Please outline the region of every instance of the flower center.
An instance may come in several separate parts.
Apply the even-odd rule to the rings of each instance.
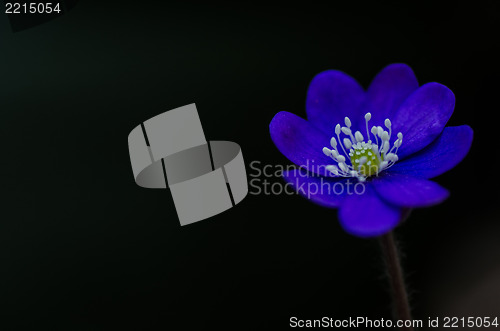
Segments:
[[[368,130],[368,123],[372,116],[368,112],[365,116],[365,123],[366,135],[368,140],[365,142],[363,136],[360,131],[356,131],[353,136],[351,128],[351,122],[349,118],[345,116],[345,127],[341,127],[340,124],[336,124],[335,131],[336,137],[331,137],[330,144],[333,149],[325,147],[323,149],[324,154],[332,158],[337,164],[329,165],[325,168],[337,176],[348,177],[355,177],[361,181],[365,181],[367,177],[377,175],[382,171],[392,166],[398,159],[397,152],[402,143],[403,134],[399,132],[391,150],[390,147],[390,141],[392,132],[390,119],[385,119],[384,124],[388,131],[384,130],[381,126],[372,126],[371,131]],[[374,138],[374,143],[369,138],[371,132]],[[340,133],[343,133],[346,137],[341,140]]]
[[[379,159],[376,155],[372,148],[371,144],[362,143],[361,146],[355,145],[353,147],[349,152],[350,159],[351,163],[354,167],[359,166],[359,173],[367,177],[371,176],[377,173],[383,158]]]

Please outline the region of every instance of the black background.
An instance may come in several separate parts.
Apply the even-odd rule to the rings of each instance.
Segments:
[[[14,33],[2,10],[0,25],[0,115],[2,194],[0,225],[0,330],[107,330],[136,329],[198,330],[213,329],[248,330],[288,330],[289,318],[354,317],[391,318],[391,304],[377,241],[351,237],[339,227],[335,210],[323,209],[296,195],[250,195],[235,208],[197,224],[180,227],[169,191],[141,189],[134,183],[128,154],[127,135],[137,124],[163,111],[196,102],[207,139],[239,142],[247,165],[256,160],[271,165],[291,164],[273,147],[267,127],[274,114],[284,109],[304,117],[307,85],[316,73],[335,68],[350,74],[366,87],[375,74],[390,62],[405,62],[413,68],[421,84],[435,80],[452,88],[458,101],[449,125],[470,124],[476,133],[471,152],[461,164],[436,180],[453,193],[443,205],[414,211],[408,222],[395,231],[402,247],[415,319],[442,316],[500,316],[500,225],[498,217],[498,133],[499,50],[498,37],[499,7],[496,1],[461,4],[388,3],[316,4],[312,3],[264,5],[238,3],[193,5],[152,2],[116,2],[80,1],[72,10],[47,23]]]

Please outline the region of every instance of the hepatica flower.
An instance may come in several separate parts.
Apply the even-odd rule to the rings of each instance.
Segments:
[[[411,68],[404,64],[391,64],[382,70],[374,79],[366,92],[354,79],[342,72],[334,70],[324,71],[313,78],[307,93],[306,108],[307,120],[285,111],[277,113],[270,123],[271,137],[276,146],[290,161],[307,170],[307,176],[298,171],[287,171],[283,173],[284,179],[310,200],[322,206],[339,209],[339,219],[342,226],[347,232],[360,237],[380,236],[392,230],[400,221],[405,211],[412,208],[430,206],[440,203],[448,197],[449,192],[438,184],[429,180],[451,169],[463,159],[470,149],[473,133],[468,125],[445,127],[454,110],[455,98],[451,90],[438,83],[428,83],[420,86]],[[338,185],[351,185],[362,182],[363,189],[361,194],[343,189]]]

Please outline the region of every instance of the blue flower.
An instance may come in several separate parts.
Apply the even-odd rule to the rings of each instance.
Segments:
[[[411,68],[404,64],[391,64],[383,69],[374,79],[366,91],[351,77],[340,71],[332,70],[322,72],[313,78],[308,90],[306,104],[307,121],[291,113],[283,111],[275,115],[270,124],[271,138],[279,150],[291,161],[307,171],[307,177],[301,171],[284,171],[283,178],[300,193],[319,205],[331,208],[339,208],[339,219],[342,226],[348,233],[362,237],[378,236],[389,232],[397,225],[408,208],[425,207],[440,203],[450,195],[447,190],[429,179],[438,176],[454,167],[465,157],[471,146],[473,131],[468,125],[445,127],[454,110],[455,98],[450,89],[438,83],[428,83],[420,86]],[[334,186],[363,183],[362,194],[355,194]]]

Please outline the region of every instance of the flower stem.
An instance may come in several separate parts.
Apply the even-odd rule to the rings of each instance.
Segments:
[[[396,319],[401,320],[412,320],[409,302],[404,279],[398,249],[394,239],[393,233],[390,232],[380,237],[380,243],[385,261],[391,289]],[[407,330],[412,331],[414,327],[401,327],[401,330]]]

